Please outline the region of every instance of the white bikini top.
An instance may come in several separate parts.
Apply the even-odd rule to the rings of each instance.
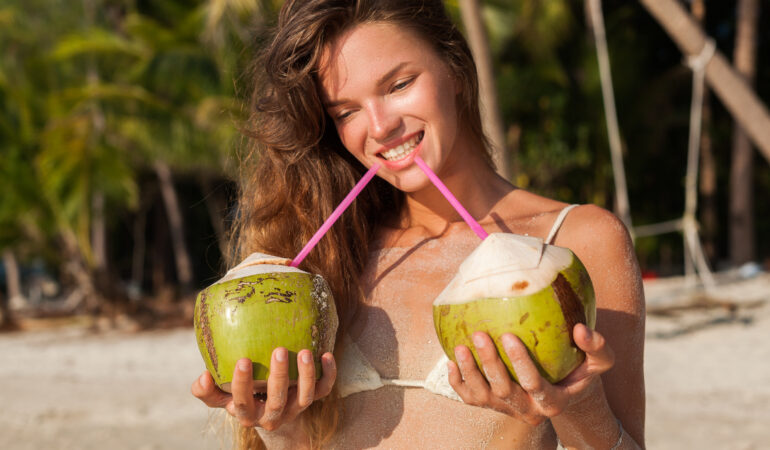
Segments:
[[[422,388],[436,394],[444,396],[457,401],[463,401],[450,385],[448,379],[448,357],[443,355],[430,372],[425,380],[410,380],[383,378],[366,358],[355,343],[348,335],[343,335],[342,357],[338,363],[338,371],[337,384],[340,394],[343,398],[356,393],[373,390],[386,386],[398,386],[408,388]],[[557,217],[544,243],[550,245],[569,211],[579,205],[573,204],[564,208]]]

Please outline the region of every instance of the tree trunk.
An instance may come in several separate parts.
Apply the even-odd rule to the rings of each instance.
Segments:
[[[223,260],[227,257],[228,253],[227,242],[227,235],[224,218],[227,213],[227,202],[212,184],[209,178],[204,175],[201,178],[201,185],[203,192],[203,197],[211,222]]]
[[[173,249],[178,281],[183,293],[189,292],[192,287],[192,266],[190,257],[185,242],[183,217],[169,167],[165,162],[157,161],[154,165],[155,171],[160,183],[160,187],[165,209],[169,224],[170,237]]]
[[[63,272],[71,277],[77,287],[70,295],[66,301],[66,305],[67,309],[74,311],[84,304],[87,312],[92,313],[98,313],[104,306],[103,299],[99,291],[95,288],[95,284],[93,276],[78,247],[76,238],[71,231],[65,229],[61,231],[60,235],[64,255]]]
[[[768,161],[770,161],[770,113],[746,81],[730,64],[718,50],[706,67],[706,81],[735,119],[743,128]],[[705,35],[693,17],[675,0],[639,0],[664,28],[686,56],[697,56],[705,45]]]
[[[704,86],[703,95],[700,151],[701,155],[700,164],[700,178],[699,189],[701,198],[700,215],[701,235],[704,253],[709,261],[715,262],[718,256],[716,239],[718,224],[718,217],[716,193],[717,189],[717,171],[710,134],[711,122],[711,112],[708,86]],[[705,23],[706,9],[704,0],[694,0],[691,6],[692,13],[701,25]]]
[[[733,143],[730,176],[729,228],[730,240],[730,259],[733,264],[738,265],[753,260],[755,256],[755,238],[753,204],[753,150],[750,142],[740,123],[735,121],[733,131]],[[757,28],[759,12],[758,0],[740,0],[738,4],[734,57],[734,66],[750,86],[755,78],[756,64]]]
[[[13,328],[14,322],[12,311],[22,309],[26,303],[26,299],[23,297],[21,289],[21,279],[17,261],[13,252],[10,248],[5,248],[2,253],[2,258],[6,276],[7,295],[3,298],[0,292],[0,329],[4,329]]]
[[[93,254],[93,271],[96,288],[104,296],[109,299],[115,299],[115,284],[110,282],[108,270],[108,263],[106,238],[105,196],[102,191],[96,190],[92,196],[91,233],[91,243]]]
[[[2,292],[0,292],[0,330],[4,330],[11,323],[12,319],[10,315],[9,310],[8,303]]]
[[[140,207],[133,224],[133,240],[132,263],[131,279],[129,295],[132,299],[136,300],[140,298],[142,293],[142,287],[144,280],[145,259],[146,247],[146,229],[147,209],[142,205]]]
[[[109,283],[108,260],[106,252],[106,223],[104,210],[105,200],[105,195],[99,186],[92,186],[93,190],[91,198],[91,246],[93,254],[92,278],[95,284],[94,288],[103,296],[110,298],[114,297],[113,288],[115,284]],[[89,104],[92,132],[90,145],[96,148],[99,147],[104,135],[106,127],[106,118],[98,100],[91,100]],[[89,87],[94,88],[100,84],[100,77],[95,59],[90,57],[87,68],[86,80]],[[93,0],[83,0],[83,4],[86,27],[90,28],[94,26],[95,17],[98,6]]]
[[[98,191],[93,194],[92,199],[92,248],[94,256],[94,266],[96,270],[104,270],[107,264],[106,245],[106,225],[104,209],[105,199],[103,192]]]
[[[494,72],[490,49],[483,22],[479,0],[460,0],[459,4],[463,23],[467,32],[469,44],[474,57],[478,72],[482,122],[493,148],[493,159],[497,167],[498,173],[506,179],[511,180],[510,158],[506,149],[505,134],[504,127],[498,104]]]

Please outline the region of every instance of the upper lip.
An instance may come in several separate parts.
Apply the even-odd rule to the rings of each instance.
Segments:
[[[390,141],[375,151],[375,156],[394,148],[402,144],[419,135],[423,130],[420,130],[413,133],[411,133]]]

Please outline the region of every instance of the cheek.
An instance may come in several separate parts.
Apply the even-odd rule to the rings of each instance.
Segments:
[[[454,132],[457,125],[457,120],[456,97],[453,93],[454,87],[452,83],[446,83],[432,82],[413,99],[413,107],[423,112],[426,119],[432,122],[445,132]]]
[[[355,156],[358,156],[363,153],[365,144],[365,133],[362,132],[362,125],[355,122],[361,122],[354,120],[337,126],[337,132],[341,142],[348,152],[349,152]]]

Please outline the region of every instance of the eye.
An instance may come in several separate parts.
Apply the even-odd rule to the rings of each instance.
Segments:
[[[346,119],[352,115],[353,111],[349,110],[344,110],[334,115],[334,120],[338,122]]]
[[[405,89],[413,82],[414,78],[406,78],[408,79],[401,80],[394,84],[392,88],[392,92],[401,91]]]

